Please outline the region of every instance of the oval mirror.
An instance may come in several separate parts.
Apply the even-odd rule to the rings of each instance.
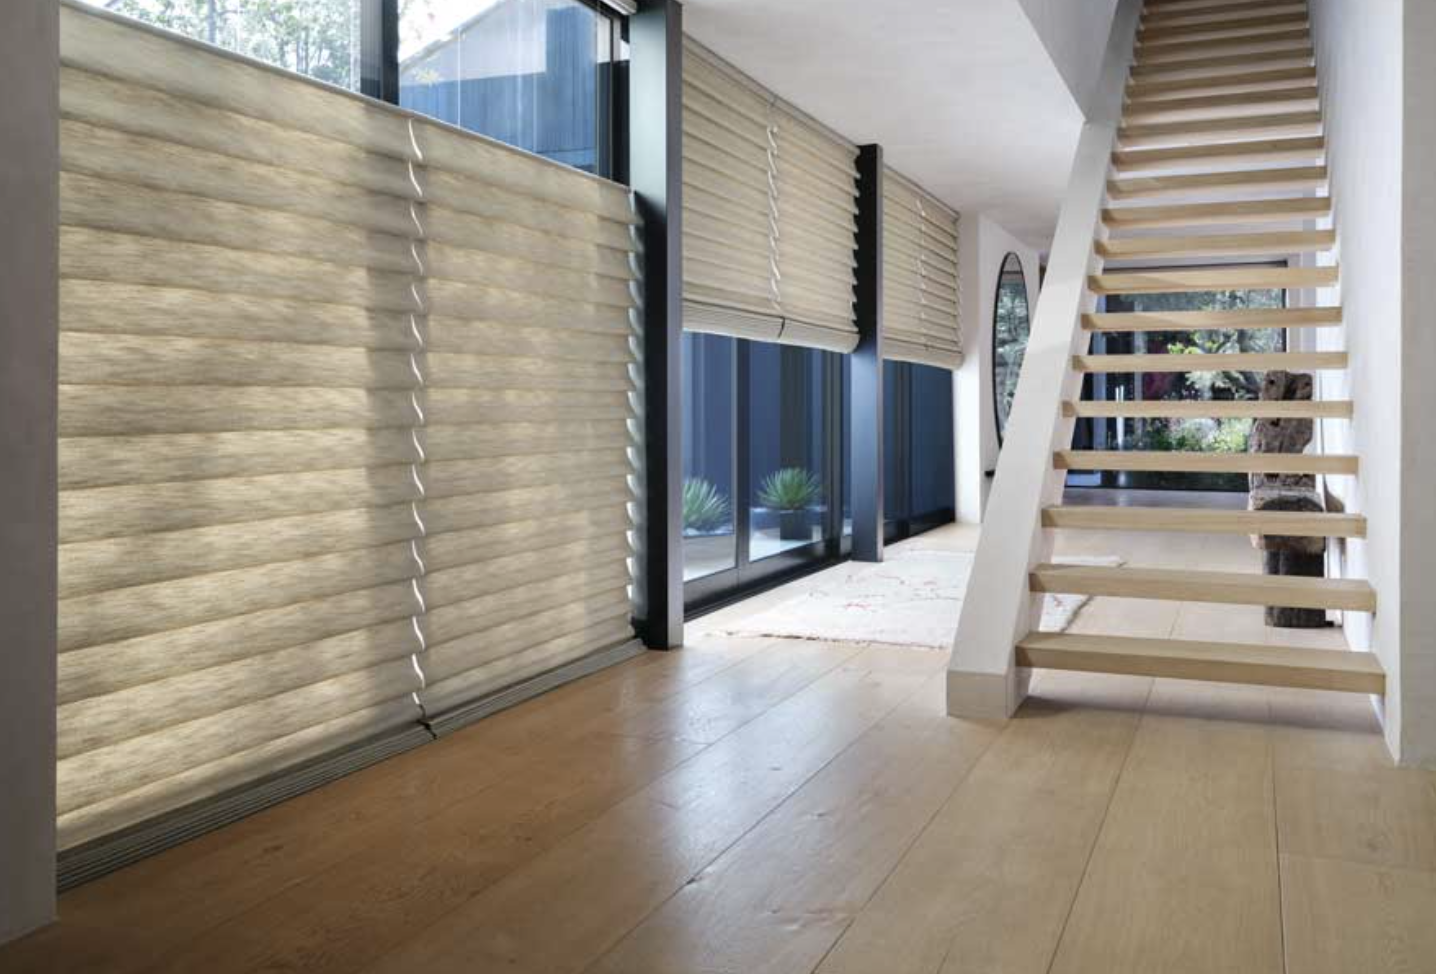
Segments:
[[[1000,445],[1011,408],[1030,332],[1029,302],[1023,267],[1016,253],[1007,253],[1000,271],[995,300],[993,338],[993,380],[996,426]]]

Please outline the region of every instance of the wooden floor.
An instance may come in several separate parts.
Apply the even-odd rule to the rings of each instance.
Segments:
[[[772,595],[699,621],[685,650],[648,654],[65,895],[60,924],[0,951],[1,972],[526,972],[530,974],[922,974],[1062,972],[1366,974],[1436,972],[1436,774],[1391,768],[1366,697],[1071,674],[1041,674],[1019,716],[1003,727],[944,716],[944,655],[930,651],[722,637],[724,619],[780,597]],[[1123,555],[1138,563],[1248,564],[1244,542],[1092,534],[1068,549]],[[1187,608],[1096,599],[1073,628],[1171,633],[1196,624]],[[1228,605],[1199,625],[1250,641],[1254,617]],[[913,543],[970,549],[975,531],[950,527]]]

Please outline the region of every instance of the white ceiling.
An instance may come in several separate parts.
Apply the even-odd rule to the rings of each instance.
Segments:
[[[1083,119],[1080,108],[1017,0],[687,0],[684,5],[685,30],[761,83],[854,142],[883,144],[887,162],[959,210],[984,212],[1035,249],[1047,250]]]

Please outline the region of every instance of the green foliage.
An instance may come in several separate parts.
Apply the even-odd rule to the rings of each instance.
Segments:
[[[808,470],[798,467],[787,467],[770,474],[760,485],[758,499],[765,507],[782,511],[795,511],[810,508],[820,501],[823,493],[821,484],[817,477]]]
[[[1252,421],[1246,418],[1219,420],[1173,420],[1149,422],[1142,433],[1126,448],[1159,451],[1214,452],[1246,452]]]
[[[354,0],[116,0],[108,6],[116,12],[346,88],[357,88],[358,32],[359,4]]]
[[[705,533],[717,530],[728,522],[730,513],[730,502],[712,483],[702,478],[688,478],[684,480],[682,502],[683,525],[685,532]]]

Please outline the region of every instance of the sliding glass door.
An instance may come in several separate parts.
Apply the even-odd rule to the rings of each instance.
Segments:
[[[842,467],[844,460],[842,356],[825,351],[704,334],[684,333],[684,557],[686,602],[697,609],[840,557],[843,501]]]

